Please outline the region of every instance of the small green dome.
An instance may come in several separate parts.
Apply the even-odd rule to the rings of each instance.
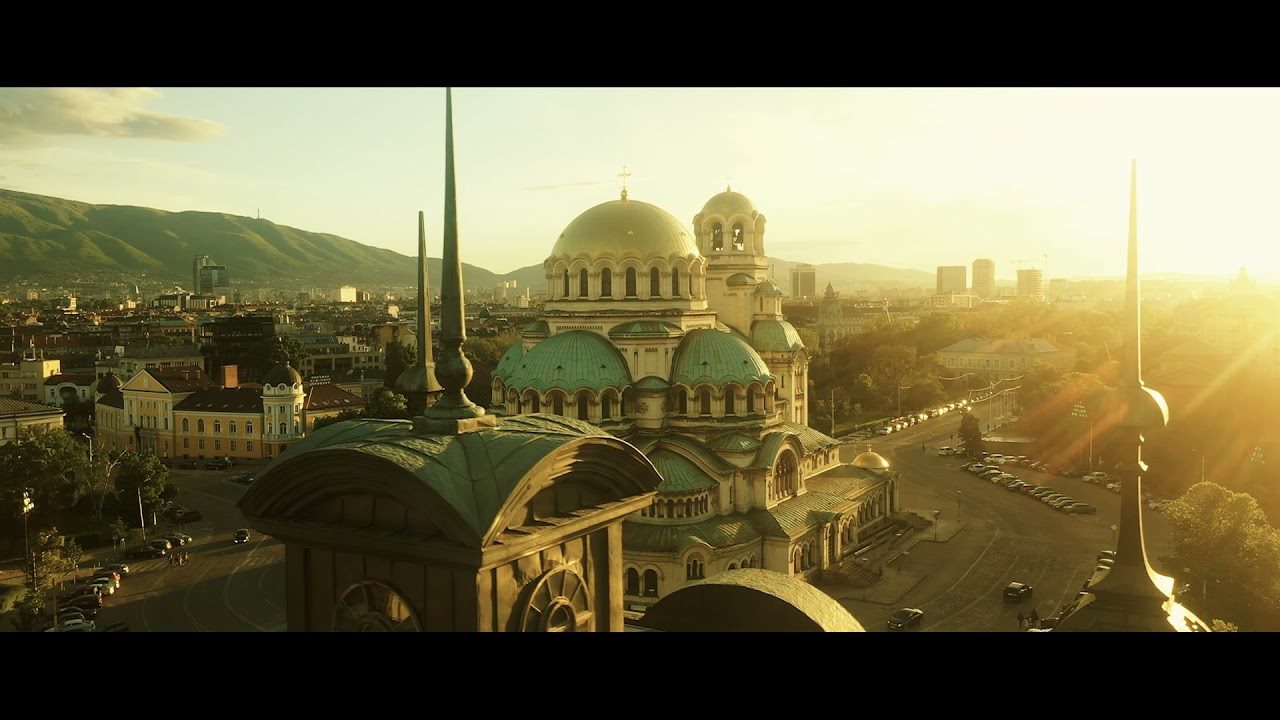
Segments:
[[[520,389],[532,387],[542,392],[556,387],[571,392],[586,388],[597,392],[609,387],[620,389],[630,386],[631,380],[625,360],[617,349],[600,335],[590,331],[574,330],[555,334],[531,347],[518,362],[513,362],[510,370],[503,379],[507,385]]]
[[[657,488],[658,493],[689,492],[713,488],[718,484],[695,464],[678,453],[665,449],[658,449],[649,454],[648,457],[664,481]]]
[[[665,391],[670,389],[670,383],[659,377],[652,375],[648,375],[635,382],[633,386],[635,390],[644,391]]]
[[[744,386],[753,382],[768,383],[772,376],[760,355],[738,336],[717,330],[704,328],[692,330],[684,337],[676,350],[672,383],[692,387],[701,382],[710,382],[718,388],[734,381]]]
[[[804,348],[804,344],[794,327],[788,322],[784,320],[760,320],[753,323],[751,331],[752,346],[759,351],[790,351]]]
[[[727,219],[736,214],[744,214],[753,219],[757,216],[758,212],[754,205],[748,198],[741,194],[727,189],[727,190],[712,197],[704,206],[702,212],[707,215],[718,214]]]
[[[737,273],[726,279],[726,284],[732,286],[753,285],[757,282],[754,277],[746,273]]]
[[[492,372],[492,376],[502,378],[510,375],[519,366],[525,355],[524,343],[523,339],[519,339],[512,344],[500,359]]]
[[[780,297],[784,296],[783,291],[774,283],[770,280],[759,283],[755,292],[758,295],[762,295],[768,297]]]
[[[718,450],[726,450],[736,452],[753,452],[759,449],[762,444],[760,440],[745,434],[736,432],[724,435],[714,441],[711,446]]]
[[[633,335],[656,336],[669,336],[681,333],[683,329],[678,325],[666,321],[652,320],[638,320],[618,324],[609,330],[609,337]]]
[[[668,212],[648,203],[625,199],[603,203],[584,212],[571,222],[560,235],[550,254],[551,258],[587,256],[591,257],[606,254],[622,257],[638,257],[642,259],[698,256],[699,252],[694,239],[684,225]]]

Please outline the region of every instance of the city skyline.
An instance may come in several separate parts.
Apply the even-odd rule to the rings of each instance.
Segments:
[[[688,224],[707,199],[728,186],[752,199],[770,223],[769,255],[797,263],[865,263],[923,270],[992,257],[998,280],[1013,280],[1018,263],[1048,267],[1047,277],[1114,275],[1116,227],[1124,227],[1126,164],[1136,158],[1142,178],[1143,272],[1234,276],[1241,266],[1260,276],[1280,274],[1279,221],[1265,212],[1279,181],[1263,172],[1280,153],[1271,129],[1280,118],[1280,90],[1147,88],[464,88],[456,91],[459,194],[460,229],[469,260],[500,274],[541,263],[566,225],[589,207],[616,199],[625,179],[631,199],[655,204]],[[91,89],[0,88],[0,187],[85,202],[258,216],[299,229],[333,234],[414,257],[413,213],[425,211],[428,236],[440,234],[441,88],[267,88]]]

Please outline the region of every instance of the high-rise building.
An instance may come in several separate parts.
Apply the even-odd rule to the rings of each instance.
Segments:
[[[994,297],[996,293],[995,284],[995,265],[992,259],[975,259],[972,264],[972,294],[984,298]]]
[[[937,279],[936,294],[966,293],[967,289],[967,268],[963,266],[937,266]]]
[[[196,255],[193,261],[192,294],[200,294],[203,292],[202,287],[202,268],[213,265],[214,261],[208,255]]]
[[[791,270],[791,296],[793,300],[810,299],[816,299],[817,295],[816,284],[816,268],[810,264],[796,264]]]
[[[342,286],[337,288],[334,292],[333,298],[334,302],[345,303],[351,303],[356,302],[356,295],[357,289],[352,286]]]
[[[1032,297],[1041,301],[1045,300],[1043,277],[1043,271],[1037,268],[1019,269],[1017,273],[1017,284],[1016,295],[1023,297]]]

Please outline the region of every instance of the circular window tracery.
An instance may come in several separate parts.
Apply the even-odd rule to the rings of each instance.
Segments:
[[[338,599],[334,609],[333,630],[337,632],[420,632],[422,629],[410,604],[396,590],[385,584],[371,579],[355,583],[347,588]]]
[[[567,632],[588,631],[592,630],[592,615],[589,590],[586,583],[578,573],[569,567],[559,567],[546,572],[532,589],[522,619],[521,629],[526,632]]]

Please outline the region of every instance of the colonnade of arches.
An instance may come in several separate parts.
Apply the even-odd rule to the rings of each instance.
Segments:
[[[675,519],[697,518],[710,512],[710,492],[706,491],[701,493],[682,498],[660,497],[654,499],[648,508],[641,508],[640,517]]]
[[[637,568],[628,568],[624,573],[624,591],[626,595],[655,598],[659,596],[659,573],[654,569],[645,569],[642,574]]]
[[[507,414],[545,413],[569,417],[593,423],[625,419],[635,411],[634,392],[628,387],[620,392],[612,387],[599,392],[588,389],[581,389],[571,393],[558,388],[543,393],[531,388],[521,391],[513,387],[505,387],[501,379],[493,378],[494,397],[501,397]]]
[[[709,383],[701,383],[692,388],[682,385],[673,386],[670,394],[672,407],[676,416],[695,417],[710,417],[743,416],[773,413],[774,404],[775,384],[771,381],[766,384],[754,381],[745,387],[734,381],[719,389]]]
[[[770,500],[778,500],[792,496],[798,491],[799,473],[794,451],[788,448],[779,455],[774,466],[773,475],[768,494]]]
[[[705,263],[700,259],[674,261],[654,260],[647,263],[630,258],[617,262],[600,258],[589,264],[586,260],[560,261],[553,262],[548,277],[549,284],[548,295],[553,300],[639,299],[705,299]]]
[[[726,568],[726,570],[733,570],[741,568],[754,568],[758,566],[758,560],[757,555],[753,554],[748,557],[745,557],[738,561],[730,562]]]
[[[808,570],[818,564],[818,543],[811,539],[798,545],[793,549],[792,556],[792,572],[797,574]]]

